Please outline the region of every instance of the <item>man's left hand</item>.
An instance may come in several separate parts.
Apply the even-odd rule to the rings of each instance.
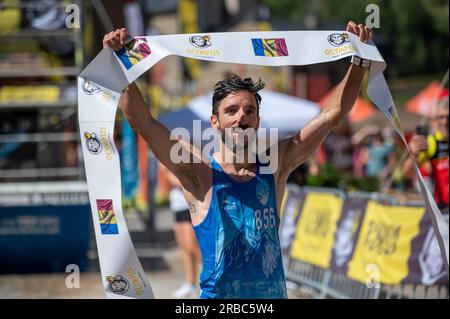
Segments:
[[[373,37],[373,33],[372,29],[363,24],[357,24],[353,21],[349,21],[347,24],[346,31],[354,34],[358,36],[359,36],[359,40],[365,43],[369,42]]]

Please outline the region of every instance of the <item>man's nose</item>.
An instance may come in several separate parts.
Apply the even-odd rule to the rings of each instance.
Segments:
[[[240,125],[244,125],[248,124],[248,121],[247,116],[243,110],[240,110],[238,114],[238,122]]]

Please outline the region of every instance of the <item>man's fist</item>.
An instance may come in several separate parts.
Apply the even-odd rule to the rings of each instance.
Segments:
[[[359,36],[359,40],[365,43],[369,42],[373,37],[373,33],[372,29],[368,27],[363,24],[357,24],[353,21],[349,21],[347,24],[346,31],[354,34]]]
[[[130,35],[127,29],[125,28],[121,28],[106,34],[105,35],[103,39],[103,48],[109,47],[116,51],[120,50],[124,45],[125,44],[127,39]]]

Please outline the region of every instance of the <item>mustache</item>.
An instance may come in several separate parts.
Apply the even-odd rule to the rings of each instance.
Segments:
[[[257,129],[247,124],[243,124],[236,126],[232,127],[224,128],[224,132],[233,133],[251,133],[252,131],[256,133],[256,131]]]
[[[243,130],[247,130],[246,129],[251,127],[247,124],[239,124],[237,127],[233,128],[233,130],[238,129],[238,128]]]

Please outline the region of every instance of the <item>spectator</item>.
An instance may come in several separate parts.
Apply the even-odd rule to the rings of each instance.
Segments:
[[[392,141],[388,141],[383,137],[382,133],[379,129],[375,134],[372,135],[369,143],[367,149],[367,155],[365,165],[365,176],[370,177],[377,177],[382,180],[388,177],[393,170],[395,166],[396,158],[394,150],[394,144]]]
[[[174,232],[176,241],[181,251],[183,267],[184,268],[185,282],[180,288],[173,292],[173,297],[178,299],[198,297],[199,293],[197,286],[198,271],[197,270],[197,264],[201,262],[201,255],[196,237],[192,227],[189,208],[183,194],[179,180],[170,171],[166,169],[168,176],[168,180],[171,187],[169,196],[170,200],[170,207],[175,216]]]
[[[330,164],[340,172],[348,175],[352,175],[353,169],[352,159],[353,153],[353,146],[351,140],[350,124],[346,118],[341,121],[333,132],[329,134],[324,143],[327,162]]]
[[[360,152],[359,159],[358,161],[364,176],[369,177],[376,177],[380,179],[386,179],[393,170],[395,166],[396,158],[394,150],[394,142],[389,131],[385,130],[380,130],[380,128],[374,125],[364,127],[357,132],[352,137],[352,142],[355,146],[359,146],[358,148]]]
[[[447,96],[438,102],[435,114],[431,120],[431,125],[433,132],[427,136],[415,133],[410,140],[409,145],[411,152],[420,167],[426,162],[430,162],[434,187],[434,195],[437,205],[441,206],[449,206],[449,141],[448,137],[449,123],[449,102]],[[403,167],[405,174],[412,174],[412,162],[409,158],[405,163]]]

